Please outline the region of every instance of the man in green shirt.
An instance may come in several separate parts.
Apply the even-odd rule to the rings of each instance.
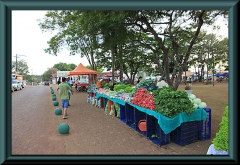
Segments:
[[[67,111],[69,103],[69,98],[70,100],[69,94],[69,90],[70,90],[72,94],[72,90],[71,88],[66,82],[66,78],[64,77],[62,78],[62,82],[59,86],[60,94],[60,98],[62,102],[63,114],[63,119],[67,119]]]

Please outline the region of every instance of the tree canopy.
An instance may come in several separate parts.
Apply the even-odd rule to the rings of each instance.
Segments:
[[[176,90],[180,83],[182,72],[192,65],[191,58],[192,52],[194,45],[198,43],[198,38],[203,25],[210,25],[220,16],[227,17],[228,11],[209,10],[156,10],[148,11],[144,10],[128,11],[116,11],[112,10],[96,11],[64,10],[66,11],[48,11],[43,19],[39,21],[39,26],[43,32],[52,31],[58,32],[48,42],[49,47],[45,49],[45,52],[54,55],[61,51],[62,47],[67,47],[71,55],[79,54],[86,57],[92,69],[97,71],[97,68],[108,68],[114,74],[114,70],[120,70],[120,78],[123,73],[131,73],[129,78],[132,83],[136,74],[141,70],[149,70],[154,63],[158,72],[162,77],[166,77],[167,83]],[[174,76],[178,75],[176,83],[174,83]]]

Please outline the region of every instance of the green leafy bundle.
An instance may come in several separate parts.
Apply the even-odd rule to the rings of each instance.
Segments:
[[[228,140],[228,105],[225,109],[225,110],[223,114],[225,115],[223,115],[221,123],[219,124],[220,126],[219,132],[216,133],[216,137],[213,140],[214,148],[217,150],[224,150],[228,152],[228,143],[229,145]]]
[[[122,89],[127,93],[129,93],[131,92],[127,92],[124,90],[127,88],[129,89],[126,91],[129,91],[131,89],[131,91],[132,92],[134,89],[132,89],[130,88],[132,88],[130,84],[125,84],[127,85],[123,84],[116,84],[114,87],[114,91],[118,92],[119,91]]]
[[[190,115],[191,114],[196,111],[195,110],[193,107],[193,103],[189,100],[188,95],[185,91],[173,91],[171,87],[162,87],[164,88],[153,91],[155,104],[155,111],[167,117],[172,118],[174,117],[180,113],[185,112]]]
[[[155,83],[156,82],[151,81],[153,80],[148,79],[144,79],[142,80],[138,83],[137,88],[144,88],[148,90],[148,91],[152,91],[158,89],[158,88]]]
[[[112,85],[108,83],[107,82],[104,86],[104,89],[110,89],[110,88]]]

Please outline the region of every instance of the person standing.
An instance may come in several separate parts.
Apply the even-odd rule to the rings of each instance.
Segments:
[[[192,86],[192,78],[190,76],[189,81],[189,86]]]
[[[123,78],[121,76],[119,83],[120,84],[125,84]]]
[[[164,86],[168,87],[169,85],[165,82],[165,78],[161,78],[163,79],[157,83],[158,88],[163,88]]]
[[[62,79],[62,83],[59,85],[60,93],[59,91],[60,95],[60,98],[62,103],[63,113],[63,119],[67,119],[67,111],[69,103],[69,91],[70,89],[72,93],[72,90],[68,84],[66,83],[66,79],[64,76]]]
[[[71,89],[71,90],[68,91],[69,98],[69,102],[70,102],[70,100],[73,90],[72,92],[72,83],[71,85],[69,81],[70,81],[69,77],[67,81],[66,79],[66,84],[68,84]],[[68,102],[68,106],[70,106],[70,103],[69,103]]]
[[[59,76],[57,83],[58,85],[61,84],[61,81]]]
[[[57,92],[59,89],[59,84],[61,84],[61,81],[59,76],[57,83],[58,85]]]
[[[142,79],[141,75],[138,79],[137,84],[142,80]]]

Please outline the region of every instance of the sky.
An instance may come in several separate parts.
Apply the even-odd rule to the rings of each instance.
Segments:
[[[61,62],[69,64],[72,63],[77,65],[81,63],[85,66],[89,64],[86,58],[81,58],[79,54],[72,56],[68,55],[70,54],[68,50],[64,49],[56,56],[45,53],[43,49],[48,48],[47,40],[48,42],[54,35],[49,33],[43,33],[38,25],[37,19],[42,19],[47,11],[29,11],[13,10],[12,13],[12,61],[16,61],[16,55],[18,56],[17,60],[25,60],[28,65],[30,74],[37,75],[41,75],[50,68],[54,66],[54,64]]]
[[[68,64],[72,63],[77,65],[81,63],[85,66],[89,64],[86,58],[81,58],[79,54],[72,56],[68,55],[70,54],[68,50],[64,49],[56,56],[45,53],[43,49],[48,48],[47,40],[48,42],[54,34],[48,33],[43,33],[38,25],[37,19],[43,19],[46,13],[46,11],[37,10],[33,11],[29,10],[23,11],[25,10],[13,10],[12,13],[12,60],[16,62],[16,55],[18,56],[17,60],[25,60],[28,65],[30,74],[37,75],[41,75],[55,64],[62,62]],[[217,24],[221,26],[221,30],[215,32],[226,37],[228,36],[228,29],[226,25],[220,19]],[[209,32],[213,32],[210,29]]]

